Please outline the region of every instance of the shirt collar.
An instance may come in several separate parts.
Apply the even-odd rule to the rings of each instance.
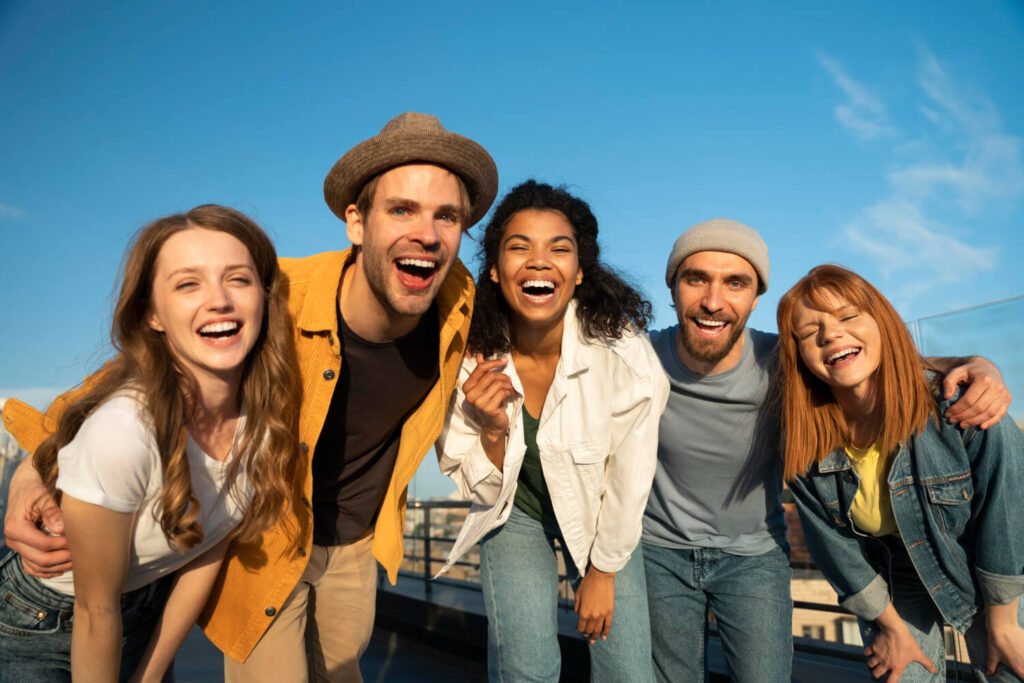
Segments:
[[[339,288],[344,270],[354,261],[354,254],[350,248],[342,252],[333,252],[310,275],[308,288],[295,324],[301,330],[307,332],[337,331],[337,300]],[[473,291],[472,276],[457,258],[437,295],[439,319],[443,327],[449,327],[456,331],[461,329],[466,318],[471,314]]]

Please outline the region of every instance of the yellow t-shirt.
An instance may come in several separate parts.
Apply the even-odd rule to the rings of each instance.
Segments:
[[[867,448],[844,447],[854,468],[860,477],[860,486],[852,504],[850,512],[854,523],[859,530],[874,536],[899,535],[892,509],[889,486],[887,481],[891,464],[889,456],[881,454],[880,439]]]

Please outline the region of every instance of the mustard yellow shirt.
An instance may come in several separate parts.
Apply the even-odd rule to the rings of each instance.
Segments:
[[[887,480],[890,471],[891,459],[888,454],[881,454],[880,440],[863,449],[846,445],[845,450],[853,466],[860,478],[860,486],[851,506],[850,514],[858,530],[876,537],[899,534],[892,510],[889,485]]]

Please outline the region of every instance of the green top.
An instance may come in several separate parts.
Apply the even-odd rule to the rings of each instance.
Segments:
[[[549,492],[543,474],[536,438],[540,421],[529,414],[524,404],[522,411],[526,449],[518,479],[518,484],[514,500],[514,504],[529,516],[545,525],[557,528],[557,520],[552,506]]]

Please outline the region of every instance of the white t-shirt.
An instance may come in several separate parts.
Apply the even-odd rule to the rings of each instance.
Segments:
[[[198,521],[204,532],[204,540],[182,554],[176,551],[165,536],[153,512],[158,510],[164,480],[157,447],[145,408],[133,394],[123,392],[107,400],[85,419],[74,439],[59,451],[57,488],[77,499],[119,512],[136,513],[132,533],[130,565],[123,591],[128,592],[143,587],[180,568],[219,542],[239,524],[252,495],[251,486],[241,469],[235,485],[239,492],[235,495],[229,482],[225,482],[231,460],[221,462],[207,456],[188,435],[186,448],[194,493],[200,504]],[[44,585],[64,594],[74,595],[73,574],[69,571],[58,577],[41,580]],[[236,439],[244,423],[244,413],[236,429]]]

